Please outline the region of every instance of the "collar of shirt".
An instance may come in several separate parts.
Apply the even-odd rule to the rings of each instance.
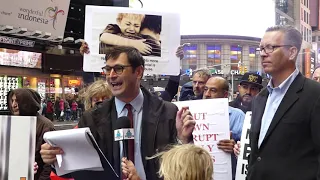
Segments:
[[[296,70],[284,81],[278,86],[280,87],[273,87],[272,80],[272,78],[269,82],[267,86],[267,88],[269,92],[269,94],[272,94],[273,90],[276,89],[280,89],[281,92],[286,92],[292,83],[299,73],[299,70],[298,69],[294,69]]]
[[[228,106],[229,116],[232,114],[232,107],[230,106]]]
[[[134,111],[138,112],[142,109],[144,98],[143,94],[141,90],[141,88],[138,95],[134,100],[132,100],[129,104],[133,105],[132,106]],[[116,108],[118,115],[122,112],[126,104],[126,103],[122,101],[115,97],[115,102]]]

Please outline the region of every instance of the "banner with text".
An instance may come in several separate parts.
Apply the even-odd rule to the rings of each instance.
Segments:
[[[36,117],[18,116],[0,116],[0,180],[34,180],[34,172],[33,170],[35,159],[36,129]]]
[[[248,165],[248,155],[250,154],[251,150],[249,140],[249,135],[251,124],[251,118],[252,112],[250,111],[251,112],[247,112],[246,115],[244,122],[243,127],[241,138],[241,144],[240,153],[238,157],[237,163],[236,176],[236,180],[245,180],[247,175]]]
[[[4,25],[12,26],[15,28],[27,28],[28,31],[32,32],[37,30],[43,32],[43,36],[45,32],[51,33],[51,39],[55,39],[59,36],[63,37],[65,29],[69,8],[70,0],[29,0],[25,1],[17,0],[2,0],[0,8],[0,25]]]
[[[145,59],[145,70],[144,75],[162,74],[169,75],[178,75],[180,72],[180,61],[178,57],[176,57],[176,51],[180,43],[180,18],[178,14],[170,13],[151,12],[142,9],[138,9],[114,7],[90,6],[86,6],[85,27],[85,41],[89,44],[90,54],[85,54],[84,57],[83,70],[87,72],[102,72],[101,68],[105,65],[105,59],[104,54],[108,53],[111,48],[115,46],[129,46],[138,49]]]
[[[211,99],[201,100],[185,101],[175,102],[179,109],[183,107],[188,106],[193,116],[196,121],[196,125],[193,134],[193,138],[194,144],[198,145],[202,147],[208,151],[211,155],[214,163],[214,172],[213,179],[224,180],[232,180],[231,159],[231,155],[217,148],[217,143],[221,140],[230,139],[229,120],[228,99],[224,98],[220,98],[218,99]]]

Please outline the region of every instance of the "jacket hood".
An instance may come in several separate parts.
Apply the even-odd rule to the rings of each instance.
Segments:
[[[39,94],[39,93],[34,90],[25,88],[21,88],[10,91],[8,94],[7,99],[7,101],[8,107],[11,113],[13,112],[11,105],[11,99],[14,94],[16,96],[19,109],[19,115],[22,116],[35,116],[41,108],[41,98]]]

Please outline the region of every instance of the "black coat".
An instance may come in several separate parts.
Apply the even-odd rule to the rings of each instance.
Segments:
[[[144,157],[151,157],[164,148],[169,144],[175,144],[177,135],[176,128],[176,122],[175,120],[178,109],[174,104],[161,100],[156,96],[151,95],[148,91],[143,88],[142,89],[144,96],[142,122],[141,149],[142,159],[147,179],[150,180],[158,180],[157,172],[159,169],[159,165],[157,159],[147,160]],[[85,112],[79,123],[79,128],[85,127],[89,127],[99,146],[106,157],[114,168],[117,173],[120,174],[120,158],[119,143],[114,141],[114,135],[113,131],[115,128],[115,122],[117,118],[117,114],[114,99],[114,98],[104,102],[95,110]]]
[[[241,103],[241,98],[239,94],[235,100],[230,102],[229,105],[229,106],[240,109],[246,114],[247,111],[251,111],[251,103],[250,106],[246,107],[247,106],[242,106]]]
[[[260,148],[258,148],[258,143],[261,123],[267,99],[269,94],[266,88],[262,90],[253,101],[252,122],[250,136],[251,153],[249,159],[249,163],[247,179],[250,180],[320,180],[320,176],[319,172],[320,166],[320,94],[320,84],[304,77],[300,73],[293,82],[286,93],[278,108]]]

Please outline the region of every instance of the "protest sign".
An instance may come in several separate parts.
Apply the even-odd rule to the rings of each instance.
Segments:
[[[208,151],[212,157],[214,164],[214,172],[213,179],[226,180],[232,180],[231,159],[231,155],[217,148],[217,143],[221,140],[230,139],[229,120],[228,100],[225,98],[220,98],[218,99],[213,99],[199,100],[187,101],[175,102],[179,109],[185,106],[188,106],[196,122],[195,128],[193,132],[193,138],[194,144],[202,147]]]
[[[169,75],[178,75],[180,72],[180,61],[178,57],[176,57],[176,51],[180,43],[180,18],[178,14],[165,12],[153,12],[142,9],[137,9],[118,7],[96,6],[86,6],[85,27],[85,40],[88,44],[90,50],[90,54],[85,54],[84,57],[83,69],[87,72],[102,72],[101,68],[105,65],[105,59],[104,54],[108,53],[113,46],[127,46],[136,48],[143,56],[145,60],[145,70],[144,75],[162,74]]]
[[[21,180],[19,179],[27,180],[34,180],[34,171],[33,171],[35,159],[36,129],[36,117],[18,116],[0,116],[0,180]]]
[[[245,180],[246,178],[248,167],[248,155],[250,154],[251,150],[249,140],[249,135],[251,124],[251,118],[252,112],[250,111],[246,113],[246,116],[244,121],[241,139],[241,144],[240,153],[238,157],[236,173],[236,180]]]

